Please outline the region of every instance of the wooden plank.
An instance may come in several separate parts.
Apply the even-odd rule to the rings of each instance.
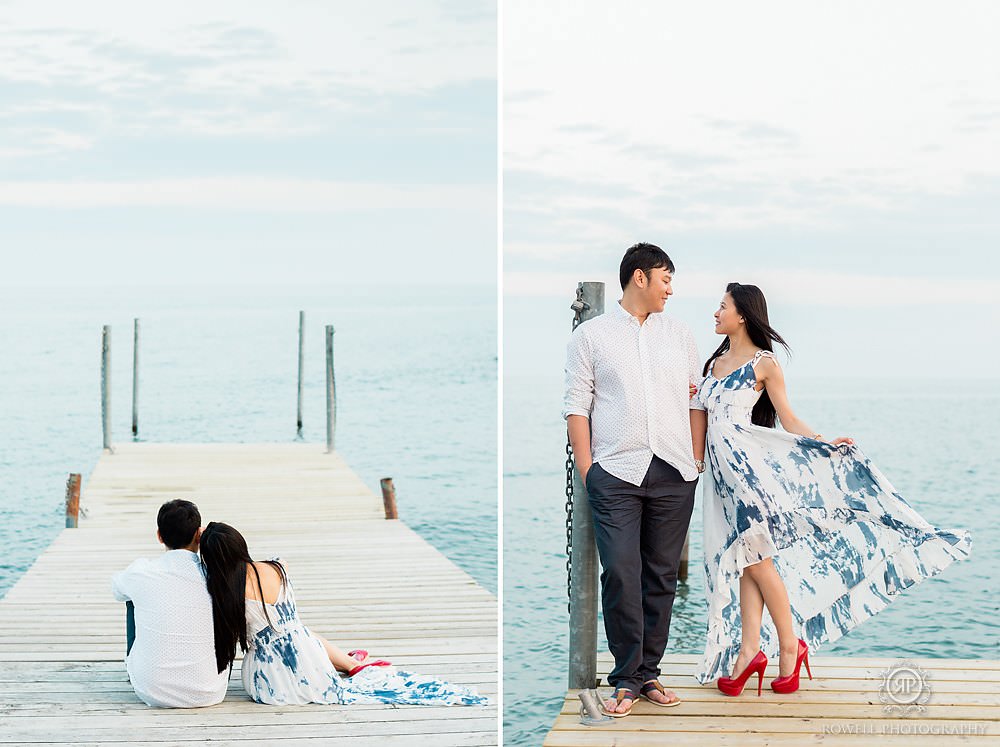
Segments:
[[[569,691],[556,720],[544,743],[545,747],[586,747],[590,745],[621,745],[627,747],[668,744],[692,745],[801,744],[862,744],[885,740],[913,740],[920,745],[953,744],[960,741],[983,745],[1000,742],[1000,662],[993,660],[931,659],[908,659],[926,672],[931,693],[924,712],[905,716],[887,711],[879,696],[884,672],[899,662],[900,658],[810,656],[814,680],[803,679],[799,692],[779,696],[766,687],[761,698],[749,690],[736,699],[724,696],[711,684],[699,685],[692,679],[701,658],[692,654],[671,654],[662,661],[663,678],[683,701],[679,706],[665,710],[639,700],[628,717],[590,728],[580,724],[577,691]],[[601,653],[598,670],[605,674],[611,658]],[[610,688],[600,688],[601,695],[610,692]]]
[[[363,647],[406,668],[477,686],[483,694],[495,696],[498,690],[496,599],[400,521],[385,521],[381,501],[336,454],[326,454],[323,446],[300,444],[127,444],[101,457],[82,492],[80,529],[63,531],[0,601],[0,744],[192,744],[210,740],[215,744],[324,744],[333,739],[352,745],[408,744],[429,739],[440,745],[497,745],[497,706],[469,707],[310,706],[277,708],[250,703],[239,681],[240,659],[236,664],[226,699],[215,707],[200,709],[150,709],[136,699],[123,668],[124,608],[110,597],[110,575],[140,556],[154,556],[163,550],[155,541],[155,512],[163,501],[179,496],[196,501],[205,520],[225,520],[242,530],[256,558],[279,554],[289,567],[304,621],[344,647]]]

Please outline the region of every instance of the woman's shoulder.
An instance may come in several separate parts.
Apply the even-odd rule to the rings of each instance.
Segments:
[[[254,561],[252,565],[255,572],[247,574],[246,584],[247,590],[247,598],[259,599],[262,595],[265,603],[272,604],[280,597],[281,591],[287,584],[287,579],[284,567],[276,558],[262,561]],[[258,578],[260,583],[261,588],[258,587]]]
[[[776,372],[780,372],[780,367],[776,355],[771,351],[761,349],[756,352],[753,361],[753,365],[758,374],[758,379],[763,374],[766,378],[766,375]]]

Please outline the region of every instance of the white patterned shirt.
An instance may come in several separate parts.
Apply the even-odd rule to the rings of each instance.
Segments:
[[[129,678],[138,697],[148,705],[160,707],[198,707],[216,704],[225,698],[229,677],[229,670],[218,673],[215,654],[211,596],[208,592],[201,562],[197,554],[184,549],[166,551],[156,559],[137,559],[126,569],[114,575],[112,585],[114,596],[120,601],[130,600],[134,603],[136,635],[134,645],[125,660]]]
[[[641,484],[654,455],[673,465],[687,482],[696,479],[698,474],[694,459],[689,413],[691,409],[704,410],[704,406],[689,397],[689,383],[698,385],[702,378],[697,348],[691,331],[685,324],[661,313],[650,314],[642,324],[618,302],[607,313],[580,324],[572,335],[567,349],[566,388],[563,417],[573,414],[589,417],[591,424],[591,445],[593,460],[611,475],[637,486]]]

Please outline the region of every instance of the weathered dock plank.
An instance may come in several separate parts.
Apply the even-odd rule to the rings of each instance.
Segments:
[[[920,746],[964,742],[980,745],[1000,744],[1000,660],[907,659],[925,672],[930,693],[925,712],[906,715],[887,712],[879,696],[885,672],[901,658],[809,657],[815,679],[809,681],[803,669],[801,690],[790,695],[776,695],[767,686],[777,671],[772,665],[766,674],[763,695],[757,698],[755,686],[736,698],[727,697],[710,684],[701,687],[692,679],[699,659],[694,655],[676,654],[663,658],[661,679],[684,701],[678,706],[665,710],[639,700],[630,715],[599,726],[585,726],[579,723],[580,702],[575,689],[568,692],[560,714],[544,742],[545,747],[582,747],[612,745],[623,747],[643,747],[666,744],[689,745],[723,745],[868,744],[885,739],[900,742],[914,739]],[[597,661],[603,679],[613,663],[605,653]],[[602,696],[611,689],[600,688]]]
[[[302,444],[125,444],[101,456],[82,492],[80,528],[64,530],[0,602],[0,744],[86,744],[185,745],[209,740],[218,745],[280,744],[286,747],[336,742],[359,746],[376,744],[497,745],[497,707],[335,706],[271,707],[251,703],[240,685],[238,660],[225,702],[207,709],[149,709],[134,696],[124,670],[124,607],[110,596],[110,576],[135,559],[163,552],[155,537],[155,512],[162,502],[178,496],[196,501],[205,521],[218,520],[233,524],[245,535],[254,557],[282,556],[294,581],[301,615],[306,624],[345,648],[362,647],[407,668],[471,685],[495,699],[498,675],[496,598],[400,521],[385,521],[382,502],[336,454],[325,453],[325,446]]]

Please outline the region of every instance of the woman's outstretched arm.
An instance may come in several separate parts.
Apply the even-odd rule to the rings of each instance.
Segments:
[[[821,437],[819,433],[804,422],[793,411],[787,395],[783,371],[774,359],[769,357],[762,357],[756,367],[757,380],[762,382],[774,407],[783,429],[790,433],[810,437]],[[847,443],[852,444],[854,439],[843,437],[828,441],[833,444]]]

